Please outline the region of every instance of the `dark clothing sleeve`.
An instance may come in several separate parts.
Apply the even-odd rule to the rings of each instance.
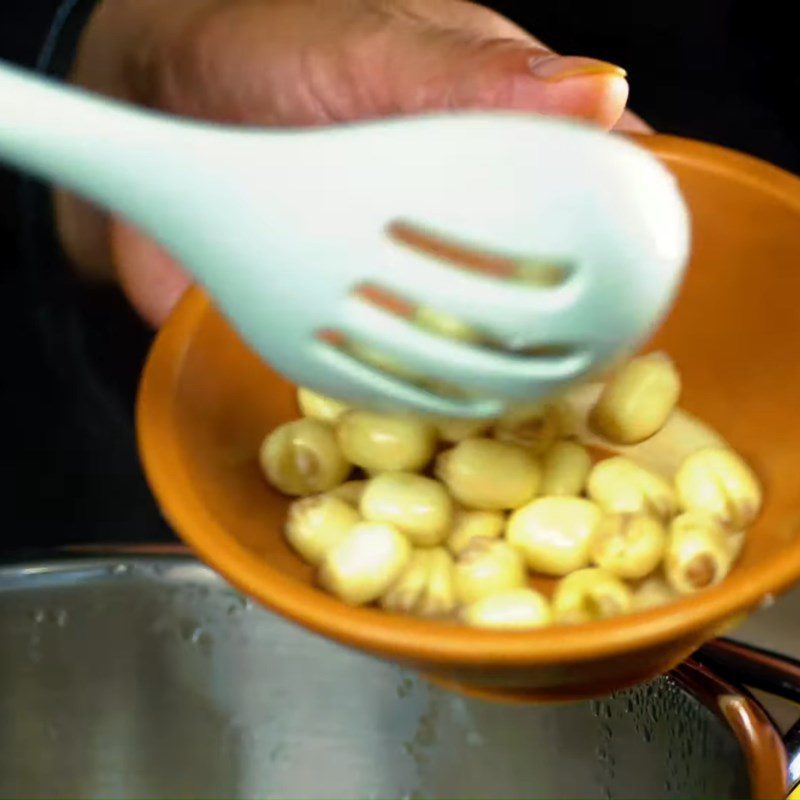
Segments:
[[[37,58],[37,66],[40,71],[62,78],[66,76],[72,64],[81,34],[96,4],[96,0],[66,0],[56,11],[46,37]]]

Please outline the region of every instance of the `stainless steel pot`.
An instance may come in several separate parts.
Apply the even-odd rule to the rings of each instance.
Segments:
[[[414,675],[320,639],[252,605],[207,568],[187,556],[108,554],[5,565],[0,568],[0,795],[19,797],[457,797],[774,797],[784,790],[785,759],[778,735],[764,712],[749,695],[716,678],[703,664],[688,662],[672,675],[603,701],[555,706],[512,705],[467,698],[433,686]]]

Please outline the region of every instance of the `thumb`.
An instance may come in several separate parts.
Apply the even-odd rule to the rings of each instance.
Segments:
[[[399,74],[395,88],[397,102],[404,113],[427,110],[464,108],[486,108],[530,111],[550,115],[578,118],[611,129],[624,113],[628,92],[625,70],[613,64],[585,57],[556,55],[534,42],[518,39],[495,39],[488,41],[470,41],[431,48],[408,62],[412,67]],[[437,65],[431,65],[436,50]]]
[[[382,81],[383,92],[380,113],[413,113],[417,111],[466,108],[489,108],[530,111],[551,115],[579,118],[610,129],[623,117],[628,91],[624,70],[611,64],[584,57],[563,57],[525,43],[504,41],[449,50],[434,71],[432,65],[411,61],[415,68],[396,81]],[[190,283],[189,277],[156,245],[120,220],[113,220],[111,227],[111,244],[118,277],[133,306],[151,324],[159,327]],[[420,72],[428,78],[417,79]]]

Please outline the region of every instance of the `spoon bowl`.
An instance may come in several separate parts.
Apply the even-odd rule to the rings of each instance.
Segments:
[[[301,130],[250,130],[183,120],[126,106],[0,65],[0,158],[83,195],[149,234],[205,287],[225,317],[260,356],[293,381],[358,404],[462,417],[492,417],[513,403],[552,394],[645,340],[667,312],[681,279],[688,251],[689,225],[685,206],[672,176],[641,147],[588,126],[521,113],[460,112]],[[420,309],[456,320],[475,332],[475,341],[459,341],[413,323]]]

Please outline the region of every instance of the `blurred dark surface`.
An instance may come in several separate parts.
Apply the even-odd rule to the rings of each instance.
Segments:
[[[0,313],[4,365],[0,387],[3,422],[0,488],[5,527],[4,547],[79,541],[151,539],[169,537],[146,488],[137,463],[131,419],[133,393],[148,335],[114,291],[90,291],[72,281],[53,244],[45,192],[40,187],[28,186],[21,206],[16,178],[0,169]],[[659,130],[720,143],[756,155],[800,173],[800,127],[794,107],[800,88],[794,53],[797,49],[790,7],[744,1],[705,0],[693,3],[595,3],[560,0],[521,3],[508,1],[491,3],[561,52],[597,56],[625,66],[631,75],[631,106]],[[0,5],[0,57],[32,66],[58,3],[54,0],[4,0]],[[27,235],[27,259],[23,259],[16,243]]]

